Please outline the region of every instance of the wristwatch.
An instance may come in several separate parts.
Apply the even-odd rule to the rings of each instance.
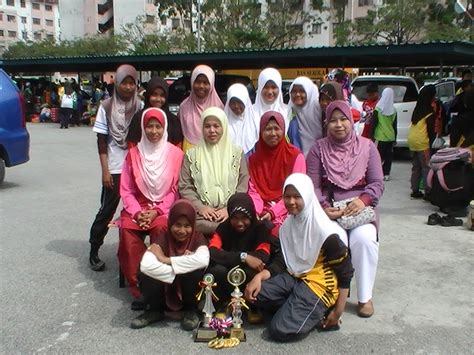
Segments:
[[[245,263],[245,261],[247,257],[248,254],[245,252],[241,252],[240,255],[240,259],[242,263]]]

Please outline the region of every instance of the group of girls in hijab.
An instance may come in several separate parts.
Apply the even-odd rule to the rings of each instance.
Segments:
[[[214,73],[209,67],[200,65],[192,72],[192,93],[180,106],[179,121],[167,111],[167,88],[161,79],[153,79],[147,88],[145,109],[141,110],[136,95],[136,71],[129,65],[118,68],[116,90],[112,99],[102,105],[94,129],[98,134],[99,152],[103,173],[102,206],[94,224],[102,223],[100,244],[91,237],[91,265],[94,270],[103,270],[104,266],[97,253],[121,195],[124,208],[119,219],[120,235],[118,256],[121,270],[128,282],[131,294],[138,302],[132,303],[132,309],[145,309],[131,324],[131,328],[141,328],[162,319],[165,311],[185,311],[181,326],[187,330],[195,329],[199,321],[195,297],[199,282],[208,266],[220,281],[233,264],[240,264],[248,275],[247,297],[257,305],[279,307],[269,329],[274,339],[289,340],[306,334],[315,327],[336,328],[346,301],[352,270],[348,247],[352,250],[358,287],[359,315],[367,317],[373,314],[372,293],[378,254],[377,226],[370,224],[346,232],[334,221],[338,216],[356,214],[365,206],[376,206],[383,190],[380,158],[371,141],[355,136],[352,115],[347,103],[337,100],[337,91],[330,89],[318,96],[317,87],[300,77],[292,87],[290,110],[294,116],[290,119],[281,95],[281,77],[276,69],[268,68],[260,75],[256,104],[252,106],[245,88],[235,85],[229,89],[225,112],[214,88]],[[322,119],[318,102],[324,94],[330,98],[325,124],[328,136],[311,145],[310,134],[323,135],[323,124],[308,125],[305,120]],[[355,198],[344,211],[335,211],[330,201],[348,196]],[[295,122],[291,133],[304,151],[287,141],[288,126]],[[221,280],[216,292],[225,298],[229,292]],[[276,284],[285,284],[284,294],[276,294]],[[150,235],[150,245],[147,250],[144,240],[146,235]],[[241,132],[253,133],[243,138]],[[305,175],[307,164],[310,178]]]

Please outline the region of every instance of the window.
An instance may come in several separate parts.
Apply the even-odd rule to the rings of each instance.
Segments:
[[[7,2],[6,2],[8,6],[15,6],[15,1],[13,0],[7,0]]]
[[[374,5],[373,2],[374,4],[373,0],[359,0],[358,2],[360,7],[361,6],[370,6]]]
[[[4,37],[4,30],[0,30],[0,37]]]
[[[0,13],[0,21],[3,21],[3,13]]]
[[[34,39],[37,40],[41,40],[42,38],[41,34],[42,33],[38,32],[34,34]]]
[[[20,4],[22,8],[25,8],[26,6],[26,1],[24,0],[20,0]]]
[[[311,33],[312,34],[321,34],[321,24],[312,24]]]
[[[166,17],[162,17],[161,20],[161,24],[164,26],[166,26],[167,22],[167,18]]]
[[[48,11],[52,11],[52,6],[50,5],[45,5],[45,10]]]
[[[28,36],[27,31],[22,31],[22,39],[24,40],[28,40]]]
[[[46,36],[48,40],[53,41],[54,41],[54,35],[52,34],[47,34],[47,36]]]
[[[25,17],[21,17],[21,22],[22,24],[26,24],[27,22],[27,18]]]
[[[16,17],[13,15],[7,15],[7,21],[10,22],[16,22]]]
[[[176,29],[178,28],[180,24],[180,20],[177,18],[173,18],[172,21],[172,29]]]
[[[16,38],[17,34],[16,31],[8,31],[8,37],[12,38]]]
[[[33,3],[32,6],[33,9],[36,10],[40,10],[40,4],[38,3]]]
[[[41,23],[40,19],[38,18],[33,18],[33,24],[38,25],[42,24]]]
[[[145,22],[148,23],[154,23],[154,21],[155,17],[151,15],[146,15],[146,17]]]
[[[52,20],[46,19],[46,25],[49,26],[53,26],[54,25],[54,21]]]

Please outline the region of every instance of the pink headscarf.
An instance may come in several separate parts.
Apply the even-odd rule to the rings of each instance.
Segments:
[[[167,118],[165,112],[157,108],[149,108],[143,111],[141,123],[142,133],[141,139],[137,146],[130,149],[130,156],[136,184],[140,191],[146,198],[152,202],[161,202],[177,182],[183,156],[182,152],[171,144],[167,142]],[[157,119],[164,129],[163,135],[159,142],[153,143],[147,139],[145,128],[151,119]]]
[[[209,66],[203,65],[198,65],[193,71],[191,77],[191,95],[180,104],[179,114],[184,136],[191,144],[196,145],[202,137],[202,130],[201,113],[206,109],[210,107],[217,107],[223,109],[224,106],[218,95],[214,86],[215,80],[215,75],[213,70]],[[209,94],[206,98],[201,99],[196,96],[192,89],[194,83],[197,77],[202,74],[206,76],[211,86]]]
[[[365,176],[368,166],[370,150],[370,140],[363,137],[357,136],[353,129],[347,136],[344,141],[335,141],[328,132],[328,136],[319,140],[320,154],[322,163],[327,175],[328,179],[334,184],[345,190],[349,190],[357,184]],[[340,100],[336,100],[329,104],[326,110],[326,125],[335,109],[339,110],[351,121],[352,127],[354,123],[351,110],[347,102]]]

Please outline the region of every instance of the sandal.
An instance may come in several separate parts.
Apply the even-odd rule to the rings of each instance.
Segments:
[[[445,227],[454,226],[462,226],[463,224],[463,223],[462,219],[455,218],[454,216],[445,216],[447,217],[443,217],[441,221],[441,225]]]
[[[442,218],[438,213],[434,213],[430,215],[429,215],[427,223],[429,225],[437,225],[441,223],[442,219]]]

